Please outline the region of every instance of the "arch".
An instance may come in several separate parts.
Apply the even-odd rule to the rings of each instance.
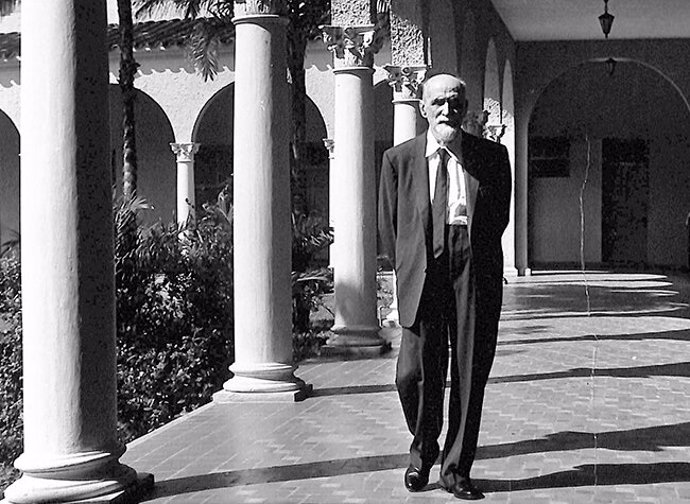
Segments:
[[[500,80],[496,50],[496,46],[492,37],[488,42],[486,54],[486,58],[484,76],[483,110],[488,113],[487,120],[487,125],[496,125],[501,124],[501,101]]]
[[[684,220],[689,209],[686,202],[690,179],[684,160],[690,158],[690,110],[686,97],[670,79],[652,65],[629,58],[619,58],[614,76],[607,76],[602,58],[594,58],[561,72],[542,89],[531,110],[528,133],[532,149],[529,157],[533,159],[528,186],[529,254],[531,265],[555,263],[580,263],[580,247],[584,245],[584,260],[589,263],[624,264],[682,267],[687,259],[686,245],[676,237],[685,235]],[[556,155],[565,159],[559,162],[564,168],[549,172],[545,161],[536,159]],[[580,208],[577,199],[583,186],[585,228],[580,230]],[[623,147],[632,157],[621,159]],[[609,145],[616,145],[617,153],[609,149]],[[615,195],[621,191],[626,194],[619,198]],[[636,144],[634,156],[630,149]]]
[[[160,220],[167,222],[173,220],[176,206],[176,168],[175,159],[169,144],[174,141],[173,129],[169,119],[159,104],[145,92],[136,90],[135,113],[138,170],[137,195],[144,197],[154,208],[143,215],[144,223],[150,223]],[[111,161],[113,182],[119,195],[121,194],[122,170],[122,99],[119,86],[115,84],[109,84]]]
[[[0,247],[7,242],[18,238],[20,230],[20,172],[19,145],[20,137],[18,128],[6,113],[0,109],[0,136],[4,139],[0,143]]]
[[[195,159],[196,202],[200,204],[214,200],[226,184],[230,183],[233,170],[234,102],[235,87],[234,81],[219,90],[206,102],[195,122],[192,138],[201,145]],[[305,144],[302,151],[302,164],[299,183],[300,191],[306,200],[306,204],[309,209],[326,215],[328,211],[328,152],[323,142],[327,135],[327,127],[323,116],[314,101],[307,95],[305,99]]]

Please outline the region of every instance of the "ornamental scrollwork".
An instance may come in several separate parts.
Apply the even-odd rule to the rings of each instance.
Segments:
[[[374,25],[365,25],[342,27],[329,25],[325,25],[320,27],[322,31],[324,43],[326,44],[328,50],[333,53],[340,66],[349,67],[373,67],[374,59],[374,54],[380,49],[380,40],[377,39]]]
[[[254,15],[261,14],[286,15],[286,4],[285,0],[234,0],[236,8],[236,15]]]
[[[418,96],[418,90],[426,75],[427,70],[427,66],[403,66],[385,65],[384,68],[388,73],[387,79],[388,83],[401,98],[408,99],[416,99]]]

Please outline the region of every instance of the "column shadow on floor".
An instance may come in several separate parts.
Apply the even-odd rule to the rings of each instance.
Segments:
[[[345,459],[340,459],[290,465],[222,472],[165,480],[157,482],[151,494],[147,496],[146,500],[213,489],[279,482],[294,481],[359,473],[382,471],[407,467],[409,460],[409,454],[380,455]]]
[[[639,366],[623,368],[574,368],[562,371],[521,375],[516,375],[500,377],[493,377],[489,379],[488,384],[524,382],[559,379],[601,377],[624,378],[649,378],[653,376],[690,377],[690,362],[675,363],[645,366]]]
[[[240,470],[183,477],[158,482],[146,500],[213,489],[259,484],[302,480],[407,468],[409,461],[408,453],[320,461],[299,464]],[[560,432],[537,439],[497,445],[480,446],[477,453],[477,460],[495,459],[527,454],[599,448],[621,451],[646,451],[657,452],[668,446],[685,447],[690,445],[690,422],[678,424],[610,432],[597,433],[595,442],[593,433],[573,432]],[[573,469],[531,478],[512,480],[477,480],[478,484],[488,492],[494,492],[598,485],[643,484],[690,481],[690,463],[665,462],[649,464],[606,464],[577,466]]]
[[[542,438],[494,445],[483,445],[478,447],[476,460],[495,459],[521,455],[562,451],[574,451],[593,448],[620,451],[638,451],[659,452],[668,447],[690,447],[690,422],[618,431],[608,431],[596,433],[565,431],[547,435]]]
[[[646,485],[663,483],[686,482],[690,481],[690,463],[680,462],[661,462],[646,464],[592,464],[577,466],[571,470],[558,472],[530,478],[513,480],[475,480],[476,485],[487,493],[559,488],[569,488],[591,486]]]

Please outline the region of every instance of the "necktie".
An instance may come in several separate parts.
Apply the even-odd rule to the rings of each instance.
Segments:
[[[441,148],[439,151],[439,162],[436,177],[434,196],[432,204],[433,245],[434,258],[438,258],[444,252],[445,246],[445,231],[448,195],[448,186],[447,163],[449,154],[446,149]]]

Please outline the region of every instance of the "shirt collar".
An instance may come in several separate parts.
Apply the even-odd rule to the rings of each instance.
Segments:
[[[428,129],[426,137],[426,144],[425,157],[429,158],[434,155],[442,148],[439,144],[436,139],[433,135],[430,129]],[[455,161],[459,161],[459,157],[454,150],[457,150],[454,144],[459,144],[456,138],[451,145],[447,145],[446,148],[450,155]]]

